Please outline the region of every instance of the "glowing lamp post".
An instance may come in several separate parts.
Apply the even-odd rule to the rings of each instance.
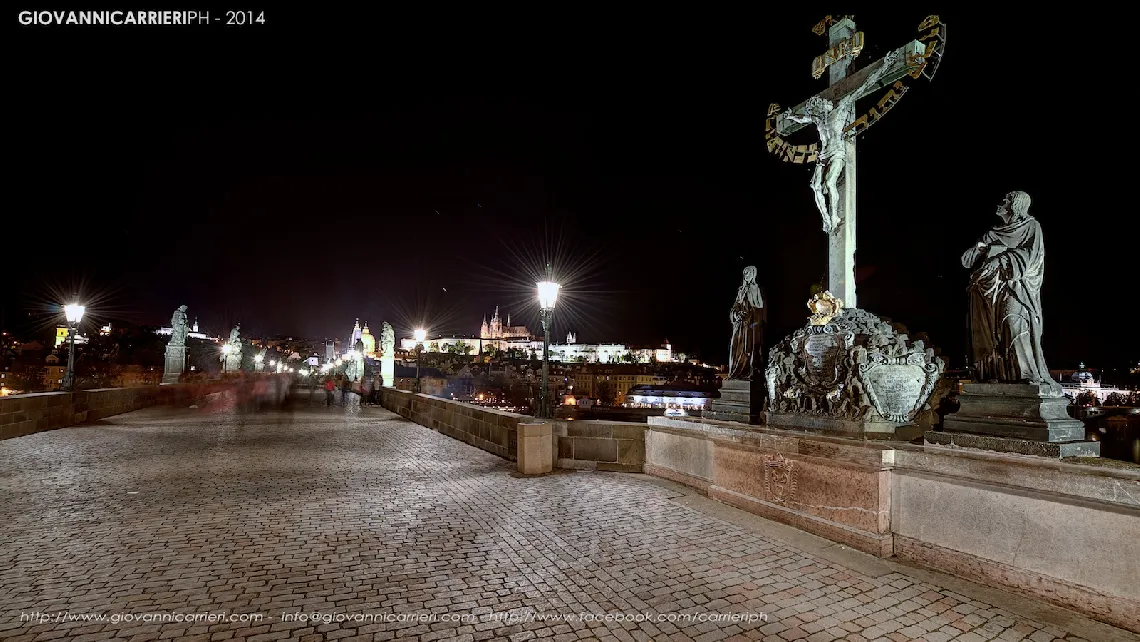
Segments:
[[[423,344],[426,339],[427,333],[426,329],[420,328],[414,330],[414,336],[416,344],[415,348],[416,352],[416,371],[415,392],[419,393],[421,391],[420,370],[420,365],[423,349]]]
[[[540,403],[539,416],[543,418],[549,418],[553,416],[548,380],[550,333],[555,305],[561,285],[553,281],[551,265],[547,263],[547,280],[536,283],[539,301],[541,322],[544,334],[544,343],[542,377],[542,395]]]
[[[264,356],[262,354],[254,355],[254,360],[256,363],[256,368],[258,372],[261,372],[263,365]]]
[[[227,343],[222,346],[223,360],[223,373],[228,372],[228,357],[232,351],[232,345]]]
[[[85,306],[77,304],[64,305],[65,316],[69,327],[69,356],[67,369],[61,385],[61,390],[68,391],[73,391],[75,382],[74,364],[75,350],[75,336],[77,332],[77,328],[85,312]]]

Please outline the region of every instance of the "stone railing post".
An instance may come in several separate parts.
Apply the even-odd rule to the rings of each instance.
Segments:
[[[553,454],[552,447],[552,423],[518,423],[517,428],[517,457],[518,471],[525,475],[535,475],[548,473],[552,471]]]

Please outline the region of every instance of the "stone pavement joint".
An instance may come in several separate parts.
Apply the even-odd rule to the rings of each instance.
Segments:
[[[1067,630],[971,597],[963,585],[877,563],[851,562],[765,534],[765,521],[701,507],[710,501],[649,477],[619,473],[563,472],[530,479],[512,475],[513,464],[377,408],[309,406],[307,392],[282,411],[247,412],[219,398],[201,408],[152,408],[100,421],[0,442],[0,640],[133,640],[214,641],[439,640],[675,640],[705,642],[724,640],[931,640],[1103,640],[1108,627],[1089,621],[1087,630]]]

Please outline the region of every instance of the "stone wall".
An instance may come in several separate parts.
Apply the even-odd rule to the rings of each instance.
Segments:
[[[513,461],[517,459],[517,426],[521,423],[543,422],[530,416],[482,408],[470,404],[384,387],[381,391],[381,406],[410,420],[489,452]],[[585,421],[552,419],[552,466],[558,468],[632,472],[642,472],[645,456],[645,436],[648,424],[612,421]]]
[[[513,461],[517,460],[517,427],[519,423],[534,423],[533,418],[523,415],[488,409],[456,401],[386,387],[381,389],[381,405],[405,418],[486,451]]]
[[[182,404],[232,386],[224,383],[200,383],[196,384],[157,385],[138,387],[97,389],[74,392],[49,392],[0,397],[0,439],[6,439],[83,423],[156,405]]]
[[[758,428],[742,429],[731,426],[651,417],[646,440],[645,472],[689,485],[720,501],[878,556],[895,556],[970,579],[1009,589],[1073,609],[1094,618],[1135,631],[1140,629],[1140,605],[1135,586],[1140,570],[1140,484],[1140,472],[1071,464],[1042,458],[897,443],[859,441]]]
[[[554,420],[552,428],[555,440],[554,465],[560,468],[642,473],[645,457],[645,435],[649,425],[642,423],[602,421]]]

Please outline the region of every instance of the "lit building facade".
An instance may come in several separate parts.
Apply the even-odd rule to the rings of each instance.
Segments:
[[[457,336],[428,338],[424,342],[424,350],[430,352],[451,352],[457,344],[461,343],[471,347],[469,354],[481,354],[492,348],[499,352],[517,351],[529,357],[533,354],[538,360],[543,358],[543,339],[532,334],[526,325],[511,325],[510,315],[503,321],[497,306],[489,321],[484,315],[478,336]],[[568,363],[670,363],[676,361],[671,344],[667,338],[661,347],[634,349],[625,344],[611,343],[584,344],[577,342],[575,333],[568,332],[565,344],[550,344],[550,361]],[[400,349],[409,352],[416,350],[415,338],[400,338]]]
[[[218,341],[218,337],[210,337],[199,331],[198,319],[195,319],[193,324],[186,335],[190,338]],[[172,335],[173,330],[172,327],[161,327],[154,331],[159,335]],[[109,333],[110,329],[108,324],[107,329]]]
[[[1085,364],[1081,362],[1078,369],[1074,371],[1059,370],[1050,372],[1060,382],[1064,396],[1074,400],[1083,393],[1089,393],[1096,397],[1098,401],[1104,402],[1106,398],[1114,393],[1129,395],[1131,391],[1119,389],[1114,387],[1103,387],[1100,382],[1096,380],[1094,374],[1086,368]]]

